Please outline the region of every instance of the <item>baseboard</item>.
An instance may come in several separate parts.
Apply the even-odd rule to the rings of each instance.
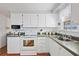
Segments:
[[[38,52],[37,55],[40,56],[50,56],[50,53],[48,52],[40,52],[42,53]]]
[[[26,56],[24,55],[29,56],[31,55],[32,56],[33,55],[37,55],[36,51],[21,51],[20,54],[22,57],[23,55]]]

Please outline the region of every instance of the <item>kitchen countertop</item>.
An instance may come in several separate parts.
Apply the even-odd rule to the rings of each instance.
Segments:
[[[58,38],[56,38],[56,35],[53,35],[51,36],[51,35],[49,36],[49,35],[37,35],[37,37],[48,37],[50,38],[56,42],[64,48],[69,51],[69,52],[72,53],[73,55],[75,55],[75,56],[79,56],[79,41],[77,41],[75,40],[74,42],[72,39],[71,41],[63,41],[58,39]],[[14,35],[7,35],[8,37],[21,37],[17,35],[14,36]],[[27,36],[22,36],[22,37],[27,37]],[[32,35],[34,37],[34,35]],[[35,35],[36,36],[36,35]]]
[[[14,34],[16,35],[12,34],[8,34],[7,37],[37,37],[37,35],[22,35]]]
[[[55,41],[67,50],[71,53],[76,56],[79,56],[79,41],[72,41],[74,40],[70,41],[62,41],[56,38],[56,36],[49,36],[51,39]]]
[[[7,35],[7,37],[21,37],[18,35]]]
[[[37,35],[37,37],[48,37],[48,35]]]
[[[58,36],[54,35],[50,36],[52,35],[39,35],[36,37],[48,37],[55,41],[56,42],[68,51],[73,55],[75,56],[79,56],[79,41],[73,40],[73,39],[70,41],[66,41],[60,40],[57,38],[56,37]]]

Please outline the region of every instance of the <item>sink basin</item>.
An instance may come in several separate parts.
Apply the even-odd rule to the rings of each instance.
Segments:
[[[64,41],[72,41],[70,39],[66,38],[63,39],[63,37],[59,37],[58,39]]]
[[[77,43],[78,41],[79,43],[79,41],[71,39],[71,42]]]
[[[73,41],[75,42],[71,42],[71,46],[72,45],[79,48],[79,41]]]
[[[79,41],[75,40],[71,40],[71,42],[78,43],[79,43]]]

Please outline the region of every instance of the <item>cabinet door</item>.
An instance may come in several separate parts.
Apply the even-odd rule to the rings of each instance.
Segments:
[[[31,27],[37,27],[38,25],[38,21],[37,14],[31,14]]]
[[[23,14],[23,27],[37,27],[38,23],[37,15],[35,14]]]
[[[22,14],[20,13],[11,13],[11,25],[22,25]]]
[[[46,26],[49,27],[53,27],[54,24],[53,17],[51,14],[46,14]]]
[[[30,27],[31,25],[31,14],[23,14],[23,27]]]
[[[49,51],[51,56],[57,56],[59,53],[58,49],[60,48],[58,47],[56,42],[49,38],[49,43],[50,41],[49,46]]]
[[[57,19],[56,15],[52,14],[46,14],[46,26],[49,27],[56,27],[57,23],[56,19],[57,21]]]
[[[50,49],[49,49],[51,57],[52,56],[72,56],[72,54],[65,49],[52,39],[49,38],[49,43],[50,41],[49,46]]]
[[[79,24],[79,4],[78,3],[75,3],[71,4],[71,14],[72,20],[74,23]]]
[[[73,56],[73,55],[61,46],[59,44],[59,51],[60,49],[59,54],[61,56]]]
[[[37,26],[41,27],[45,27],[46,25],[46,18],[45,20],[46,15],[44,14],[39,14],[38,16],[39,24],[38,22],[39,25]]]
[[[20,53],[20,41],[19,37],[7,37],[7,53],[11,53],[9,54],[14,53],[16,53],[14,54]]]
[[[38,37],[38,39],[37,43],[38,41],[37,46],[38,52],[48,52],[48,48],[47,39],[46,37]]]

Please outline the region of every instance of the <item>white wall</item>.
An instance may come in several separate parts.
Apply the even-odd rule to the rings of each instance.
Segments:
[[[63,22],[64,22],[66,17],[70,17],[71,15],[71,5],[67,5],[66,7],[59,12],[59,17],[61,24],[61,28],[62,30],[64,26]]]
[[[0,15],[0,48],[6,45],[6,27],[7,17],[1,14]]]

